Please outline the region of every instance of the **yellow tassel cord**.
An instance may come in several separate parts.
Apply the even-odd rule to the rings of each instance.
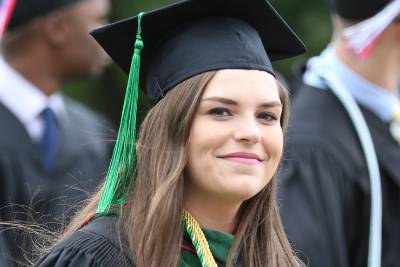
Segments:
[[[218,267],[216,262],[210,250],[208,242],[205,237],[203,232],[197,222],[189,212],[183,209],[183,216],[185,227],[191,239],[196,251],[201,263],[203,267]]]

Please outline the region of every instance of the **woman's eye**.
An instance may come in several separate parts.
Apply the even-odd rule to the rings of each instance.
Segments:
[[[267,112],[263,112],[259,114],[258,115],[257,117],[263,120],[268,121],[274,121],[278,120],[277,116],[273,113]]]
[[[210,116],[211,115],[213,115],[219,117],[223,117],[232,115],[232,114],[228,109],[224,108],[214,108],[209,111]]]

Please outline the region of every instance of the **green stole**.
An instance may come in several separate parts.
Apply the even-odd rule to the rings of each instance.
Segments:
[[[210,249],[217,263],[225,265],[227,258],[229,250],[234,240],[234,236],[230,234],[213,230],[202,228],[204,234],[209,244]],[[201,263],[195,251],[189,236],[185,230],[181,250],[181,257],[179,267],[202,267]]]

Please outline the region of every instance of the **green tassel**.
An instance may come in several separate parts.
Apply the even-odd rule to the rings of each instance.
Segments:
[[[141,52],[144,46],[141,36],[141,22],[144,12],[138,13],[138,22],[134,53],[132,59],[125,96],[119,130],[112,157],[107,174],[103,189],[102,195],[97,208],[97,213],[106,213],[111,207],[123,205],[126,201],[126,187],[129,181],[133,177],[136,166],[136,122],[138,95],[140,63],[140,58]]]

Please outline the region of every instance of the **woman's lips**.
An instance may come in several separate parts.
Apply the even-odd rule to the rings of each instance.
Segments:
[[[258,164],[262,162],[262,161],[258,155],[253,153],[243,152],[234,152],[236,153],[232,153],[219,157],[222,158],[222,159],[234,162],[245,164]]]

